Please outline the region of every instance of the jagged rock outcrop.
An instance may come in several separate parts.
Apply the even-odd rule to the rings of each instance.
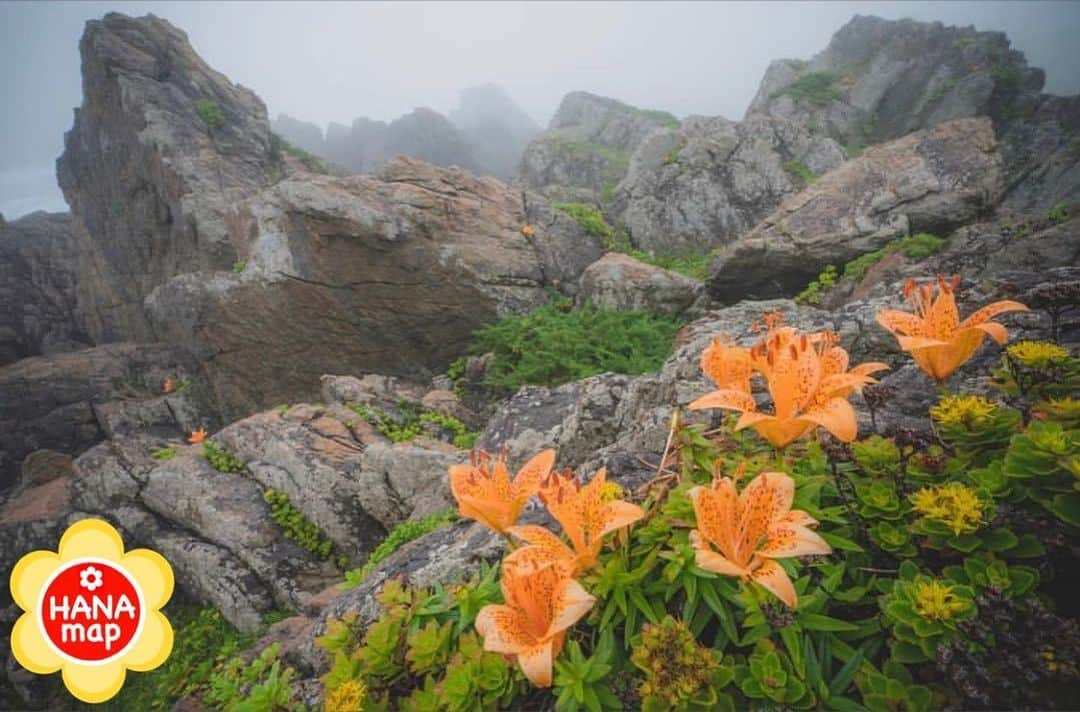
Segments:
[[[928,128],[954,119],[986,115],[1002,120],[1015,97],[1024,92],[1039,92],[1045,77],[1041,69],[1029,68],[1022,53],[1012,50],[1005,34],[907,20],[896,21],[857,15],[834,34],[828,46],[809,61],[777,60],[770,65],[746,114],[764,113],[791,120],[854,149],[898,137],[915,130]]]
[[[705,297],[703,283],[685,275],[642,262],[622,253],[611,252],[589,266],[582,274],[579,300],[583,303],[590,303],[600,308],[622,310],[645,310],[671,316],[684,315],[694,309],[700,310]]]
[[[840,165],[847,158],[841,146],[831,139],[815,135],[791,121],[758,115],[737,124],[721,117],[694,117],[687,118],[678,128],[665,128],[650,132],[630,158],[628,173],[617,189],[609,211],[616,222],[625,228],[632,243],[643,249],[666,254],[701,254],[736,239],[776,208],[783,198],[804,188],[807,181]]]
[[[237,417],[254,409],[313,396],[324,372],[384,370],[389,363],[400,373],[420,374],[444,366],[458,354],[473,329],[504,314],[528,309],[546,300],[553,283],[572,293],[581,271],[602,254],[599,244],[564,214],[552,212],[544,201],[495,180],[404,158],[387,164],[378,177],[337,178],[310,174],[301,164],[273,152],[265,109],[254,93],[230,83],[198,58],[183,33],[154,16],[138,19],[112,14],[88,24],[82,43],[85,97],[57,167],[78,231],[91,253],[77,268],[88,295],[79,305],[83,329],[95,343],[120,339],[164,341],[178,348],[226,416]],[[390,131],[387,146],[433,138],[439,126],[457,132],[447,120],[419,110]],[[520,229],[533,224],[536,234],[528,239]]]
[[[138,429],[179,434],[210,421],[193,396],[175,392],[163,395],[163,384],[167,378],[177,383],[185,373],[172,350],[160,344],[117,343],[58,355],[27,358],[0,368],[0,492],[13,485],[23,459],[34,451],[47,448],[71,455],[77,455],[106,437]]]
[[[630,156],[647,135],[664,126],[671,128],[678,127],[678,120],[666,112],[642,110],[613,99],[576,90],[564,96],[545,133],[530,143],[524,152],[518,172],[518,180],[524,186],[538,190],[555,199],[598,202],[610,201],[618,184],[626,174]]]
[[[459,94],[458,106],[447,116],[464,135],[475,161],[476,168],[480,172],[507,180],[514,176],[519,162],[528,143],[540,133],[541,129],[510,97],[502,87],[490,83],[464,89]]]
[[[828,264],[839,266],[860,255],[877,249],[899,237],[919,232],[947,235],[954,229],[981,216],[996,205],[1004,189],[1002,163],[989,118],[960,119],[874,147],[784,201],[779,208],[745,236],[720,250],[710,265],[708,284],[711,295],[722,302],[795,295]]]
[[[229,269],[238,256],[227,217],[234,203],[269,184],[276,173],[265,106],[253,92],[232,83],[197,56],[183,31],[152,15],[137,19],[111,12],[101,20],[88,22],[81,43],[84,100],[65,139],[65,149],[57,164],[58,180],[75,219],[93,248],[92,261],[80,268],[80,277],[90,283],[92,298],[86,308],[85,329],[96,343],[115,340],[154,340],[142,307],[143,298],[173,275],[201,270]]]
[[[1080,96],[1059,97],[1042,94],[1020,96],[1009,109],[1012,120],[1001,135],[1001,148],[1008,176],[1004,205],[1014,210],[1045,214],[1062,204],[1080,205]]]
[[[0,221],[0,366],[30,356],[49,355],[90,345],[91,339],[79,329],[77,294],[78,289],[78,265],[84,262],[85,246],[79,243],[73,234],[70,215],[37,212],[10,222]]]

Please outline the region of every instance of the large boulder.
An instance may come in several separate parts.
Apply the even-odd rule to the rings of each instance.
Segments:
[[[829,264],[838,266],[903,236],[919,232],[944,235],[994,208],[1003,191],[1002,162],[989,118],[976,118],[957,120],[871,148],[857,158],[828,173],[801,192],[785,200],[776,211],[745,236],[720,250],[710,265],[708,284],[712,297],[725,302],[794,295]]]
[[[1039,92],[1045,77],[1041,69],[1029,68],[1022,53],[1012,50],[1005,34],[908,20],[891,20],[857,15],[834,34],[828,46],[810,60],[777,60],[770,65],[746,114],[764,113],[798,122],[816,133],[833,138],[853,150],[958,118],[988,115],[1003,120],[1011,103],[1023,92]]]
[[[154,16],[137,19],[114,14],[88,24],[83,41],[84,99],[58,165],[60,180],[90,254],[77,269],[87,293],[80,307],[84,330],[95,343],[150,335],[175,346],[195,365],[223,414],[232,418],[281,402],[313,397],[322,372],[390,370],[415,375],[442,368],[461,352],[473,329],[505,314],[526,311],[546,301],[553,284],[572,293],[581,271],[603,253],[598,241],[542,200],[498,181],[401,157],[388,162],[378,176],[339,178],[308,173],[302,163],[274,151],[264,106],[252,92],[231,83],[197,57],[183,33]],[[457,130],[444,118],[419,109],[391,132],[386,144],[401,151],[407,139],[441,152],[435,133]],[[536,229],[531,238],[521,231],[527,223]]]
[[[676,272],[642,262],[628,255],[612,251],[591,265],[582,273],[579,299],[585,303],[590,303],[600,308],[620,310],[644,310],[671,316],[678,316],[699,305],[704,296],[704,286],[700,281]]]
[[[679,127],[652,131],[631,155],[627,176],[619,185],[609,210],[616,222],[625,228],[631,242],[639,248],[666,254],[701,254],[736,239],[778,206],[783,198],[802,189],[807,182],[843,163],[847,154],[834,140],[813,134],[789,120],[757,115],[737,124],[721,117],[688,117]]]

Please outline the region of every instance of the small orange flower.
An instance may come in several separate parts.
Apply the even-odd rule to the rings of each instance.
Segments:
[[[1006,327],[989,319],[1001,313],[1028,310],[1027,306],[1015,301],[998,301],[979,309],[964,320],[960,321],[955,296],[959,283],[959,276],[954,276],[950,284],[939,274],[937,280],[938,292],[935,299],[932,282],[921,286],[909,279],[905,286],[904,296],[914,307],[915,313],[892,310],[881,310],[876,316],[878,323],[897,337],[901,349],[908,351],[919,366],[940,384],[952,373],[975,354],[988,334],[1000,345],[1008,339]]]
[[[535,233],[535,229],[529,224],[525,224],[521,229],[521,234],[527,238],[532,238]]]
[[[723,575],[737,576],[743,580],[759,583],[790,607],[796,607],[797,595],[789,576],[774,559],[830,553],[832,549],[819,535],[808,528],[818,523],[804,511],[791,509],[795,491],[794,480],[786,473],[769,472],[759,474],[738,494],[734,480],[725,477],[715,479],[711,487],[695,486],[689,493],[694,506],[697,528],[690,533],[690,540],[695,549],[695,561],[700,568]]]
[[[777,448],[783,448],[815,427],[824,427],[842,441],[849,442],[857,436],[857,423],[854,411],[847,399],[853,392],[874,381],[869,374],[888,367],[881,363],[865,363],[848,370],[848,353],[837,345],[835,335],[827,332],[803,334],[791,327],[783,327],[779,315],[771,315],[767,320],[768,329],[762,340],[749,350],[725,345],[716,340],[702,355],[703,370],[721,387],[690,403],[689,409],[723,408],[743,413],[735,428],[752,427]],[[760,374],[765,380],[773,402],[773,414],[759,412],[750,388],[750,370]]]
[[[552,683],[552,663],[561,650],[565,637],[565,631],[584,616],[596,601],[576,580],[564,576],[559,568],[550,564],[536,567],[508,566],[504,563],[501,582],[505,605],[491,604],[479,610],[475,623],[476,630],[484,639],[484,650],[515,656],[523,672],[533,684],[539,687],[549,687]]]
[[[554,562],[566,576],[574,576],[593,567],[597,562],[605,535],[629,525],[643,517],[645,512],[638,506],[622,500],[604,501],[603,494],[607,472],[601,468],[588,484],[582,487],[573,473],[552,473],[540,491],[540,498],[569,538],[573,548],[569,547],[556,535],[543,527],[530,525],[510,527],[508,533],[530,544],[511,553],[505,560],[508,566],[541,564],[545,562]]]
[[[203,442],[207,436],[208,432],[204,429],[200,428],[200,429],[192,431],[187,441],[192,444],[198,444]]]
[[[170,378],[166,378],[163,382],[162,389],[163,394],[170,394],[174,392],[176,387],[174,379]]]
[[[497,532],[505,534],[516,522],[528,499],[536,494],[543,480],[548,477],[555,460],[556,452],[549,449],[538,454],[522,467],[512,483],[503,457],[493,458],[485,452],[474,453],[471,463],[453,466],[449,470],[451,492],[458,503],[460,516],[477,520]]]

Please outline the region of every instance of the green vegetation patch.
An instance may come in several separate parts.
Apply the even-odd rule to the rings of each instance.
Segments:
[[[291,505],[290,498],[286,493],[268,488],[263,494],[263,499],[270,506],[273,519],[282,529],[286,538],[297,543],[323,560],[329,560],[334,550],[333,544],[323,532],[301,512]],[[335,562],[343,569],[346,562],[344,557],[339,557]]]
[[[629,163],[629,155],[623,150],[597,143],[589,142],[570,141],[558,136],[550,136],[545,140],[566,156],[571,161],[584,163],[598,158],[603,162],[603,168],[601,173],[602,189],[602,200],[607,203],[613,198],[615,190],[627,171]]]
[[[420,403],[402,399],[395,402],[396,417],[385,409],[376,405],[360,403],[349,404],[350,408],[378,430],[381,434],[392,442],[407,442],[429,430],[424,426],[432,426],[447,432],[456,448],[471,449],[480,433],[468,429],[459,419],[449,415],[423,410]]]
[[[222,473],[228,473],[247,474],[247,469],[244,463],[231,452],[211,441],[206,441],[203,445],[203,454],[212,466],[218,471]]]
[[[1057,204],[1047,215],[1047,219],[1051,222],[1056,224],[1068,221],[1071,217],[1069,207],[1066,203],[1062,202]]]
[[[830,264],[826,266],[816,279],[809,283],[807,287],[794,298],[795,302],[801,304],[819,305],[821,302],[821,294],[837,285],[836,284],[838,274],[835,266]]]
[[[207,127],[212,131],[220,127],[224,122],[224,116],[219,106],[215,101],[208,99],[201,99],[194,102],[195,109],[200,118]]]
[[[844,266],[843,277],[859,281],[864,277],[869,268],[888,255],[899,252],[912,259],[924,259],[938,253],[946,240],[925,232],[916,234],[895,240],[877,250],[865,254],[849,262]]]
[[[702,280],[706,277],[708,264],[713,254],[712,252],[703,254],[684,256],[678,256],[644,251],[637,249],[629,249],[626,254],[642,262],[680,273],[691,278]]]
[[[493,352],[495,357],[487,376],[488,385],[512,390],[527,384],[552,386],[609,371],[630,374],[639,374],[657,369],[671,352],[673,337],[681,324],[675,319],[647,312],[598,310],[592,307],[568,308],[563,303],[552,303],[523,316],[508,316],[477,331],[471,349],[474,354]]]
[[[836,72],[823,71],[809,73],[789,84],[776,90],[771,94],[769,98],[778,98],[785,95],[789,96],[796,101],[807,101],[818,106],[824,106],[834,101],[840,100],[843,94],[839,85],[840,77]]]
[[[814,182],[818,176],[812,172],[804,162],[799,160],[792,160],[783,163],[781,167],[794,181],[804,186],[808,186]]]
[[[151,459],[159,461],[165,461],[173,459],[176,455],[175,449],[171,447],[165,447],[153,451],[150,455]]]
[[[298,159],[304,167],[312,173],[329,174],[329,169],[323,161],[310,152],[293,145],[276,133],[271,133],[271,156],[280,161],[282,154],[288,154]]]
[[[376,566],[407,543],[417,539],[429,533],[455,522],[458,518],[455,509],[432,514],[417,520],[407,521],[398,524],[375,549],[361,568],[347,571],[342,587],[346,589],[352,588],[360,584]]]
[[[596,206],[584,203],[556,203],[552,206],[571,217],[590,235],[599,238],[607,250],[616,250],[617,233],[614,227],[607,223],[602,211]]]

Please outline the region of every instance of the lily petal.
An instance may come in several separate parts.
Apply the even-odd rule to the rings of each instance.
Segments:
[[[477,632],[484,638],[484,650],[504,654],[518,654],[535,646],[537,641],[528,632],[527,623],[520,611],[509,606],[496,604],[490,604],[482,608],[477,615],[475,625]]]
[[[816,533],[802,526],[790,525],[771,526],[768,531],[765,545],[755,553],[761,556],[772,558],[782,558],[811,555],[818,555],[831,553],[831,547]]]
[[[1007,341],[1008,335],[1006,327],[997,322],[987,321],[973,326],[972,328],[979,329],[992,337],[997,344],[1002,345]]]
[[[691,410],[698,410],[710,408],[721,408],[745,412],[753,412],[756,408],[756,403],[749,393],[732,389],[727,389],[710,392],[690,403],[687,407]]]
[[[750,579],[760,584],[791,608],[797,606],[797,594],[789,577],[782,567],[772,559],[768,559],[750,574]]]
[[[960,327],[963,328],[977,325],[985,322],[997,315],[1003,313],[1017,311],[1029,311],[1028,307],[1020,302],[1008,300],[1004,300],[989,304],[979,309],[970,315],[960,323]]]
[[[716,552],[706,548],[695,548],[695,563],[701,569],[722,575],[740,577],[744,577],[749,573],[746,569],[736,564],[722,555]]]
[[[574,579],[566,578],[560,581],[556,588],[552,597],[552,619],[549,627],[544,636],[545,639],[565,630],[574,624],[588,613],[596,601],[595,597],[591,595]]]
[[[897,336],[927,336],[923,320],[914,314],[902,311],[885,309],[878,312],[875,320],[884,328]]]
[[[517,656],[518,663],[526,676],[535,686],[545,688],[552,685],[553,641],[548,641],[521,652]]]
[[[604,510],[604,524],[597,536],[600,537],[629,525],[641,519],[644,515],[644,511],[640,506],[621,500],[616,500],[606,504]]]
[[[555,449],[548,449],[537,454],[524,465],[518,472],[513,483],[514,496],[527,498],[535,495],[538,491],[542,482],[548,477],[555,463],[556,453]]]
[[[852,442],[857,435],[858,429],[857,421],[854,410],[849,401],[843,397],[834,397],[819,405],[811,406],[796,420],[805,421],[823,427],[843,442]]]

